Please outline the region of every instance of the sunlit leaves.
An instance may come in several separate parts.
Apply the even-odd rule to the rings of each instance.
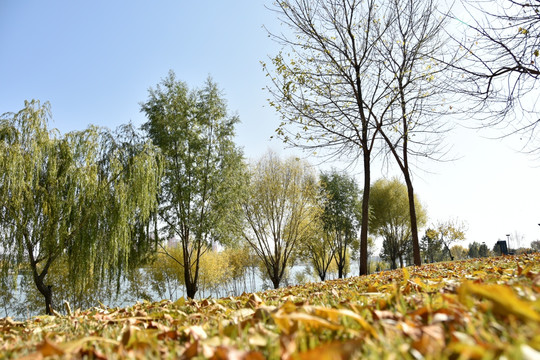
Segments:
[[[358,278],[330,281],[274,290],[232,298],[193,300],[182,298],[175,302],[142,303],[123,309],[98,307],[84,311],[76,310],[70,316],[38,317],[22,322],[0,318],[0,351],[5,358],[57,356],[75,358],[87,356],[100,359],[111,358],[260,359],[341,359],[364,358],[446,359],[537,358],[540,352],[540,254],[523,255],[434,264],[380,273]]]

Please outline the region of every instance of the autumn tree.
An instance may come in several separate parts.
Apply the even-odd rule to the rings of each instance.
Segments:
[[[450,250],[451,245],[458,241],[465,240],[465,233],[467,229],[466,224],[456,219],[452,219],[454,220],[440,221],[436,224],[431,226],[426,232],[426,236],[427,236],[433,239],[437,239],[443,246],[444,250],[448,253],[452,261],[454,260],[454,256]]]
[[[174,300],[178,298],[178,289],[182,287],[184,284],[182,261],[181,260],[183,255],[182,248],[174,244],[170,246],[166,246],[166,251],[157,251],[154,255],[153,261],[144,268],[148,278],[147,282],[151,290],[158,295],[160,299],[167,299]]]
[[[370,221],[371,230],[374,234],[383,238],[381,258],[386,261],[390,261],[392,270],[396,268],[398,259],[402,267],[404,264],[404,259],[412,246],[411,239],[411,222],[409,210],[407,187],[396,178],[391,180],[381,179],[373,183],[370,201],[371,216]],[[417,198],[415,196],[415,207],[417,210],[417,220],[421,227],[426,223],[427,219],[426,212]]]
[[[308,240],[312,233],[310,229],[317,207],[317,180],[310,166],[306,163],[294,158],[282,160],[275,153],[269,152],[256,163],[252,165],[249,178],[248,195],[243,202],[242,206],[245,215],[246,225],[243,236],[261,260],[265,270],[275,289],[279,287],[284,275],[299,247],[302,242]]]
[[[174,72],[170,71],[168,76],[154,88],[149,89],[148,99],[140,105],[148,120],[142,127],[155,144],[160,147],[164,158],[164,170],[162,191],[159,196],[159,221],[164,224],[160,230],[162,238],[179,237],[182,250],[182,259],[177,259],[182,265],[187,297],[192,298],[197,294],[201,255],[211,247],[212,241],[225,243],[234,237],[232,234],[240,228],[240,216],[236,204],[241,194],[245,177],[242,154],[234,143],[234,126],[239,121],[237,116],[228,115],[226,104],[217,86],[212,80],[208,79],[204,87],[199,90],[189,90],[186,84],[176,79]]]
[[[355,250],[358,238],[358,232],[361,222],[361,203],[359,190],[354,179],[346,174],[335,171],[320,174],[321,198],[323,210],[322,215],[323,234],[330,240],[330,246],[337,265],[339,278],[343,278],[346,274],[345,270],[347,261],[351,251]]]
[[[140,231],[155,208],[160,176],[159,153],[151,143],[143,141],[131,127],[127,126],[115,133],[91,125],[87,130],[71,132],[62,136],[47,128],[50,115],[50,105],[31,100],[20,112],[3,114],[0,120],[0,237],[1,276],[14,276],[23,265],[30,270],[34,284],[44,298],[46,314],[52,314],[53,288],[49,273],[62,258],[67,263],[70,285],[74,292],[117,277],[129,267],[131,254],[145,254],[139,248],[147,249],[152,241]]]
[[[333,234],[325,231],[320,215],[313,219],[312,224],[307,231],[309,232],[304,239],[299,245],[300,249],[299,255],[301,259],[310,263],[314,271],[319,277],[321,281],[325,280],[330,267],[335,257],[335,248],[332,239]]]
[[[380,77],[394,77],[386,71],[378,46],[393,19],[386,4],[371,0],[364,1],[356,0],[339,2],[327,0],[287,0],[275,2],[274,10],[288,31],[270,32],[271,37],[283,46],[283,51],[271,59],[271,64],[263,64],[271,81],[268,89],[271,95],[270,103],[281,116],[282,121],[277,130],[277,134],[285,143],[315,152],[321,149],[327,157],[348,158],[363,163],[363,195],[360,238],[360,274],[367,274],[369,201],[371,178],[371,161],[377,150],[378,121],[384,119],[388,111],[388,96],[392,96],[392,91]]]

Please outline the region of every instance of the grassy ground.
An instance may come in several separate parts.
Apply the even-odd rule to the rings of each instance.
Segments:
[[[105,358],[264,359],[347,359],[351,358],[420,359],[540,359],[540,254],[532,254],[433,264],[359,277],[298,286],[229,298],[196,301],[180,299],[175,302],[144,303],[121,309],[97,307],[87,311],[74,311],[65,316],[42,316],[23,322],[0,318],[0,358]]]

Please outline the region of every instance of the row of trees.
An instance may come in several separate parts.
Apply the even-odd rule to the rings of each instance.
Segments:
[[[120,127],[116,132],[96,127],[63,135],[48,129],[49,105],[34,101],[26,103],[21,112],[3,114],[0,124],[0,209],[2,290],[11,291],[10,287],[20,271],[31,273],[35,287],[44,298],[46,313],[52,313],[53,293],[66,293],[60,288],[67,285],[75,295],[71,299],[82,299],[83,294],[107,287],[120,289],[123,275],[147,263],[153,253],[169,258],[183,273],[182,281],[188,297],[195,298],[201,278],[201,260],[214,244],[233,249],[247,243],[262,262],[264,270],[274,287],[278,287],[293,259],[327,247],[330,251],[313,260],[323,280],[331,262],[336,262],[340,277],[344,275],[360,221],[358,215],[358,189],[351,177],[333,172],[318,177],[308,164],[297,159],[282,160],[271,152],[250,167],[245,163],[241,152],[234,143],[234,126],[239,120],[228,114],[225,102],[214,83],[209,80],[202,89],[191,90],[171,72],[156,88],[149,90],[149,98],[140,105],[148,120],[139,132],[130,125]],[[163,244],[171,238],[178,239],[178,248],[171,249]],[[66,272],[68,281],[60,281],[57,273]]]
[[[48,104],[30,102],[17,114],[4,114],[1,125],[2,167],[2,278],[15,277],[19,271],[30,271],[36,288],[44,298],[47,312],[51,312],[54,287],[59,296],[66,294],[64,287],[71,289],[70,301],[87,305],[84,299],[88,292],[102,295],[104,286],[120,288],[122,275],[153,261],[162,266],[163,285],[153,280],[155,291],[160,293],[172,283],[182,283],[188,297],[194,298],[201,283],[209,287],[208,270],[200,272],[214,244],[242,253],[247,245],[261,261],[261,269],[275,288],[279,287],[288,270],[297,259],[310,263],[320,279],[324,281],[330,268],[335,267],[340,278],[347,275],[350,261],[359,248],[358,235],[362,221],[362,194],[352,177],[334,170],[318,175],[307,162],[295,158],[281,159],[271,151],[250,166],[245,163],[241,151],[234,145],[234,126],[238,119],[228,115],[225,103],[215,84],[210,79],[201,90],[191,90],[171,72],[156,88],[149,90],[149,99],[140,105],[148,120],[139,133],[131,126],[122,126],[115,132],[93,127],[61,136],[47,129]],[[370,204],[370,220],[374,235],[384,237],[383,246],[394,268],[398,257],[403,265],[404,248],[410,244],[411,230],[406,186],[395,179],[376,181]],[[228,279],[242,278],[244,272],[232,269]],[[420,223],[425,224],[426,212],[417,204]],[[170,239],[178,240],[175,248],[164,245]],[[7,291],[9,282],[2,281]]]

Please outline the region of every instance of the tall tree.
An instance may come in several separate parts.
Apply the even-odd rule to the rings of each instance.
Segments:
[[[361,213],[360,209],[361,205],[359,190],[353,178],[335,171],[320,174],[320,184],[322,191],[323,210],[322,217],[324,235],[330,238],[330,243],[338,269],[338,278],[346,277],[345,270],[349,253],[352,249],[354,244],[357,243],[358,231],[361,221]]]
[[[240,216],[236,204],[242,191],[244,165],[241,151],[234,144],[234,126],[239,120],[237,116],[230,116],[227,111],[227,106],[215,83],[209,79],[201,90],[189,90],[186,84],[176,79],[174,72],[170,71],[168,76],[155,88],[149,89],[148,99],[140,105],[148,120],[142,127],[155,144],[161,148],[164,158],[164,168],[163,183],[160,199],[159,217],[163,225],[160,233],[165,237],[178,237],[182,250],[182,258],[176,260],[182,265],[187,297],[192,298],[197,294],[201,255],[211,247],[212,242],[226,242],[233,238],[231,234],[239,228]]]
[[[159,185],[160,169],[158,163],[159,153],[152,143],[141,141],[131,127],[124,127],[121,131],[124,136],[95,127],[57,137],[56,132],[46,129],[51,110],[48,104],[41,105],[38,101],[30,101],[20,112],[3,114],[0,120],[0,232],[1,276],[7,276],[11,272],[17,272],[22,264],[29,267],[36,287],[44,298],[46,314],[52,313],[53,288],[48,276],[54,264],[62,257],[67,257],[70,281],[75,291],[95,282],[99,283],[117,276],[128,267],[131,255],[138,245],[144,246],[150,241],[148,236],[140,237],[134,243],[135,225],[144,225],[156,205],[156,197]]]
[[[382,258],[391,262],[392,269],[396,268],[398,259],[402,267],[407,252],[411,247],[411,220],[409,212],[408,195],[406,186],[400,182],[397,178],[391,180],[381,179],[373,183],[370,201],[371,214],[370,223],[373,234],[383,237]],[[425,211],[415,196],[415,207],[417,210],[417,220],[419,225],[422,226],[427,222],[427,216]]]
[[[294,158],[282,160],[274,153],[269,152],[252,167],[251,171],[248,195],[242,204],[247,224],[244,237],[261,260],[274,288],[278,288],[288,267],[301,242],[308,239],[312,233],[310,229],[316,216],[317,208],[317,180],[308,164]]]
[[[448,55],[443,36],[448,17],[442,16],[434,0],[421,1],[411,0],[387,0],[393,21],[383,36],[383,41],[379,43],[380,55],[385,66],[384,70],[395,76],[388,78],[383,78],[382,81],[390,81],[387,85],[394,90],[388,98],[390,109],[389,116],[391,120],[380,118],[380,133],[386,144],[389,154],[395,161],[402,173],[407,187],[410,218],[413,256],[415,265],[421,265],[421,260],[411,167],[410,163],[411,157],[438,159],[441,152],[442,134],[450,129],[448,121],[439,121],[449,108],[445,103],[445,97],[448,97],[447,85],[448,77],[443,75],[450,67],[438,60]],[[446,58],[446,63],[453,61]]]
[[[360,239],[360,275],[367,274],[368,242],[368,221],[372,155],[377,153],[376,140],[380,121],[385,118],[389,109],[388,98],[394,96],[389,86],[390,80],[382,81],[383,77],[395,77],[387,72],[378,47],[394,18],[386,4],[373,0],[332,1],[328,0],[285,0],[275,2],[275,10],[283,24],[289,28],[290,33],[281,32],[269,35],[284,47],[284,51],[272,58],[272,68],[263,64],[272,82],[268,89],[272,97],[270,104],[280,113],[282,120],[276,134],[287,143],[308,150],[315,150],[322,148],[329,157],[350,157],[363,163],[363,196]]]

